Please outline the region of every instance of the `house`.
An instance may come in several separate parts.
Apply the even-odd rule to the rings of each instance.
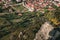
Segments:
[[[16,2],[22,2],[22,0],[16,0]]]
[[[48,6],[52,6],[50,7],[52,8],[49,7],[48,10],[54,10],[54,7],[53,9],[52,5],[56,5],[56,6],[60,7],[60,3],[59,0],[26,0],[24,5],[25,5],[28,10],[29,8],[29,11],[34,10],[41,10],[41,7],[43,9]],[[58,2],[58,3],[57,4],[57,2]]]
[[[1,1],[3,0],[0,0]]]

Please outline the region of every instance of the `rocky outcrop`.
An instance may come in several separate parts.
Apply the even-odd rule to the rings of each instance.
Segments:
[[[49,34],[50,31],[54,29],[54,27],[50,24],[47,22],[45,22],[41,27],[39,31],[36,33],[36,38],[35,36],[34,40],[46,40],[50,37],[51,37]]]

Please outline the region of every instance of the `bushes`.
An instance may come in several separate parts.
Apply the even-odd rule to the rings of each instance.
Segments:
[[[45,14],[45,17],[52,22],[54,23],[52,24],[59,25],[60,23],[58,20],[60,19],[56,17],[59,16],[57,15],[56,14],[56,13],[52,12],[49,12]],[[57,14],[60,14],[58,12]]]
[[[0,13],[4,12],[3,11],[2,7],[0,5]]]
[[[8,13],[0,16],[0,25],[1,27],[0,27],[0,30],[2,30],[2,31],[0,31],[1,32],[0,34],[1,35],[1,37],[14,32],[15,30],[18,35],[18,32],[20,32],[22,30],[24,31],[24,30],[28,30],[25,32],[24,32],[29,34],[28,36],[29,36],[29,38],[27,38],[27,40],[33,40],[33,38],[35,37],[36,32],[40,29],[41,26],[45,22],[49,20],[50,22],[53,22],[53,24],[58,25],[59,24],[59,20],[60,20],[60,11],[57,11],[58,9],[56,11],[53,12],[50,12],[49,11],[45,9],[45,11],[46,13],[43,14],[43,13],[40,12],[24,12],[22,13],[22,16],[20,16],[14,12],[14,13]],[[24,8],[21,6],[21,12],[23,10],[22,8]],[[20,7],[18,7],[18,9],[20,9]],[[16,10],[17,10],[17,7],[16,7]],[[18,29],[20,30],[18,31]],[[17,31],[16,30],[17,30]],[[29,33],[30,32],[30,33]],[[33,35],[33,36],[32,36]]]

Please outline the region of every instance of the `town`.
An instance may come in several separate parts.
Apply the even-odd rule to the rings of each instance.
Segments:
[[[4,0],[0,0],[0,3],[4,2],[5,4],[3,5],[9,6],[7,5],[11,5],[13,1],[15,1],[18,5],[18,3],[22,3],[22,5],[28,9],[28,10],[32,12],[33,11],[42,11],[44,14],[43,10],[44,12],[44,8],[47,8],[47,10],[56,10],[52,7],[55,6],[60,7],[60,1],[58,0]]]

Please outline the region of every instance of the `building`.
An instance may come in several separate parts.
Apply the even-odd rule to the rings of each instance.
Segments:
[[[16,2],[22,2],[24,0],[16,0]]]

